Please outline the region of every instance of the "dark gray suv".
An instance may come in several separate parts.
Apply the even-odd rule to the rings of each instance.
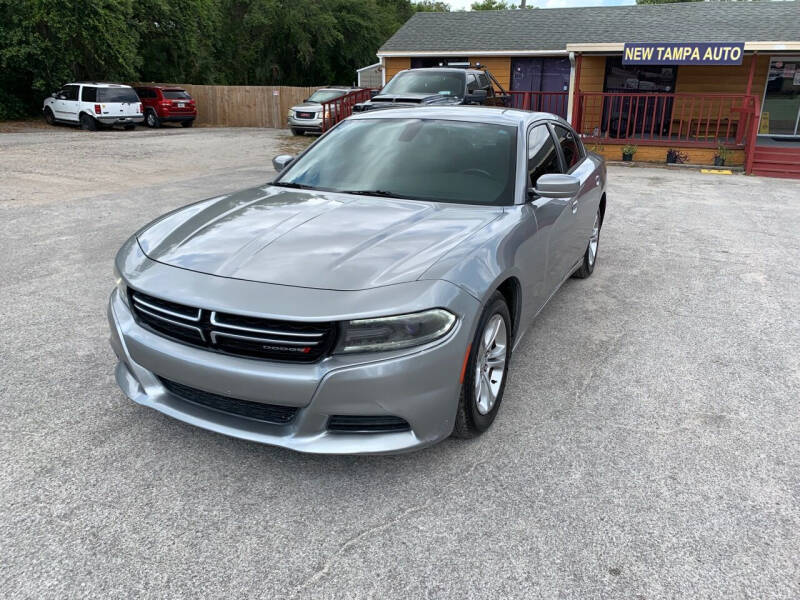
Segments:
[[[457,105],[474,104],[508,106],[509,96],[503,93],[496,93],[492,84],[493,77],[487,70],[442,67],[413,69],[398,72],[384,88],[369,101],[355,105],[354,112],[362,112],[375,109],[410,107],[422,105]]]

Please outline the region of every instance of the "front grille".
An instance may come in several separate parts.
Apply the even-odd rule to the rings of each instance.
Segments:
[[[267,319],[217,312],[176,303],[130,290],[130,303],[137,321],[154,332],[177,341],[223,353],[251,358],[295,362],[313,362],[328,354],[336,340],[336,323],[308,323]]]
[[[221,412],[264,422],[276,424],[286,424],[292,421],[298,411],[298,407],[265,404],[237,399],[200,390],[172,381],[158,377],[162,384],[168,391],[183,400]]]
[[[297,111],[295,114],[297,119],[312,119],[316,117],[316,113],[312,112],[305,112]]]
[[[329,431],[345,433],[383,433],[409,431],[410,427],[409,423],[400,417],[390,416],[364,416],[334,415],[329,418],[327,427]]]

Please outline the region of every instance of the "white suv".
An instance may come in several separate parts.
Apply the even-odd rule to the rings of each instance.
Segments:
[[[79,124],[82,129],[95,130],[100,125],[110,126],[123,125],[125,129],[132,129],[144,119],[141,102],[135,91],[130,86],[118,84],[87,82],[69,83],[43,101],[43,111],[45,119],[49,124],[61,123]]]

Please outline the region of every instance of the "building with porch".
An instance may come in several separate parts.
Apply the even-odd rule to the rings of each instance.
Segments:
[[[558,113],[569,120],[584,137],[586,144],[610,159],[620,160],[622,145],[637,145],[636,161],[665,162],[668,149],[679,151],[690,164],[712,164],[722,148],[728,165],[743,166],[748,173],[800,178],[800,2],[707,2],[655,5],[435,13],[417,13],[378,50],[384,84],[399,70],[465,61],[484,64],[511,95],[515,107]]]

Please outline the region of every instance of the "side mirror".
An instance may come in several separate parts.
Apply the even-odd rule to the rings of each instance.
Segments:
[[[279,155],[274,157],[272,161],[273,167],[276,172],[280,173],[293,161],[295,157],[291,155]]]
[[[56,92],[53,92],[49,95],[53,98],[56,98]]]
[[[554,198],[569,198],[578,194],[580,190],[580,180],[575,176],[563,174],[545,174],[538,178],[534,187],[529,189],[529,193],[539,196]]]
[[[370,98],[374,98],[375,96],[379,94],[380,90],[376,90],[372,89],[374,90],[370,90]]]
[[[475,103],[480,104],[484,102],[487,98],[488,94],[487,90],[479,89],[467,94],[466,99],[466,103]]]

